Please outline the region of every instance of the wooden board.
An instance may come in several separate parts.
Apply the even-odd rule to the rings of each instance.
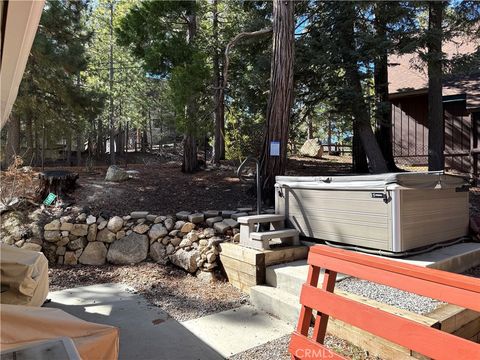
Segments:
[[[389,341],[356,327],[333,318],[330,318],[328,323],[327,332],[336,336],[347,340],[351,343],[368,351],[371,355],[375,355],[387,359],[427,359],[423,355],[415,353],[409,349]],[[430,327],[439,328],[439,323],[437,320],[415,313],[386,304],[358,295],[337,289],[335,289],[335,293],[345,297],[402,317]]]
[[[263,250],[265,258],[265,266],[268,266],[288,262],[305,259],[307,258],[309,247],[305,246],[293,246],[289,247],[274,248],[269,250]]]
[[[309,248],[306,246],[299,246],[281,247],[268,250],[258,250],[252,249],[233,243],[222,243],[220,246],[220,261],[230,282],[236,287],[248,293],[251,286],[265,284],[265,279],[266,267],[275,264],[303,259],[307,257]]]
[[[265,283],[265,257],[263,253],[259,251],[241,246],[237,244],[229,243],[222,243],[220,246],[220,261],[227,277],[230,283],[242,291],[249,293],[252,286]]]
[[[225,242],[219,245],[220,251],[220,256],[226,256],[232,258],[251,264],[256,265],[260,263],[264,258],[264,254],[260,251],[253,249],[248,248],[237,244]]]
[[[366,297],[337,289],[335,289],[335,293],[356,301],[376,308],[401,317],[411,320],[424,325],[435,328],[441,328],[438,320],[419,314],[406,310],[398,308],[394,306],[379,302],[375,300],[367,298]]]
[[[477,335],[480,331],[480,317],[475,319],[464,325],[452,333],[455,335],[461,337],[465,339],[469,339]]]
[[[451,304],[446,304],[430,312],[427,316],[438,321],[440,324],[440,328],[441,330],[449,333],[453,333],[460,328],[470,322],[480,317],[480,313],[455,305]]]
[[[327,328],[327,332],[338,337],[346,340],[356,346],[368,351],[371,355],[380,357],[384,359],[393,359],[397,360],[412,359],[411,352],[409,349],[380,338],[370,333],[331,317],[330,316]]]

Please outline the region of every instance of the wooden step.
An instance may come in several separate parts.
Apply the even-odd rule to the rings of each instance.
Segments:
[[[243,216],[237,219],[237,222],[241,224],[245,224],[266,223],[283,221],[285,220],[285,216],[284,215],[276,214],[263,214],[259,215]]]
[[[250,233],[250,238],[254,240],[258,240],[262,241],[265,240],[269,240],[277,238],[285,238],[294,237],[299,235],[299,232],[295,229],[283,229],[281,230],[276,230],[261,232],[254,232]]]

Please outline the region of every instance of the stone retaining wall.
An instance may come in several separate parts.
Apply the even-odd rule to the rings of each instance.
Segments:
[[[170,262],[192,273],[198,270],[211,271],[216,267],[218,254],[217,245],[224,241],[239,240],[237,217],[249,214],[246,208],[239,211],[208,211],[201,213],[180,212],[173,216],[159,216],[145,212],[133,212],[127,216],[114,216],[108,219],[82,213],[74,219],[70,216],[60,217],[44,225],[43,244],[34,250],[42,251],[51,263],[70,265],[81,264],[87,265],[120,264],[133,264],[141,262],[148,258],[159,263]]]

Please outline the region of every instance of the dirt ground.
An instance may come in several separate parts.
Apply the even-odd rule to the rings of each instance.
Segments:
[[[57,265],[49,268],[50,291],[59,290],[104,283],[122,283],[128,285],[154,305],[160,307],[176,320],[183,321],[238,307],[248,302],[248,296],[237,289],[223,279],[210,281],[205,272],[204,277],[196,277],[172,265],[164,265],[148,262],[144,262],[135,265],[123,266],[108,265],[100,266],[65,266]]]
[[[72,194],[77,206],[87,206],[94,212],[104,211],[112,215],[125,215],[133,211],[147,211],[161,215],[174,214],[179,211],[186,210],[190,211],[215,209],[219,210],[234,209],[238,207],[251,206],[255,204],[255,199],[247,193],[249,185],[241,183],[234,173],[233,169],[221,169],[209,171],[201,171],[194,174],[183,174],[178,163],[167,163],[147,166],[143,165],[132,165],[127,169],[138,171],[133,178],[121,183],[104,182],[107,166],[96,168],[94,174],[79,172],[79,188]]]
[[[96,166],[88,171],[83,167],[64,167],[64,169],[79,173],[78,187],[72,195],[76,206],[87,207],[94,213],[104,212],[108,215],[125,215],[133,211],[140,211],[144,210],[161,215],[174,214],[179,211],[230,210],[240,207],[255,207],[256,200],[252,185],[240,182],[236,174],[237,163],[227,162],[216,168],[210,166],[205,170],[190,174],[183,174],[180,168],[181,164],[177,161],[164,162],[152,159],[147,155],[142,163],[128,165],[127,170],[133,170],[133,178],[122,183],[104,182],[108,165]],[[287,175],[321,175],[344,174],[350,172],[350,158],[327,156],[322,159],[301,158],[295,157],[289,159]]]

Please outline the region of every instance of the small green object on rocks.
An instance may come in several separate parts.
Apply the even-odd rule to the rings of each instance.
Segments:
[[[44,205],[49,206],[51,205],[56,198],[57,196],[55,194],[51,193],[49,193],[45,200],[43,202]]]

